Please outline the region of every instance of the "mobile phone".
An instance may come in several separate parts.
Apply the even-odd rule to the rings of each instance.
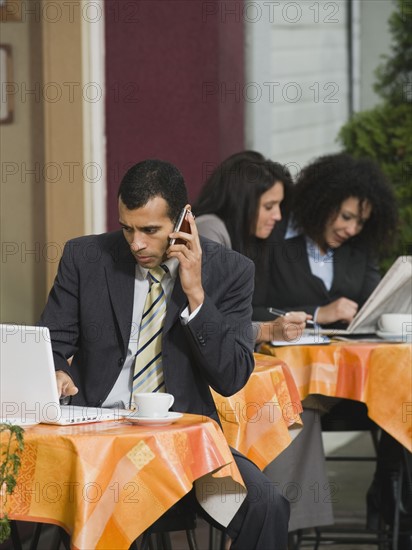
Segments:
[[[191,233],[190,224],[186,218],[186,213],[191,212],[190,209],[183,208],[179,215],[178,219],[175,225],[173,232],[182,231],[186,233]],[[185,240],[178,238],[171,238],[169,245],[178,244],[185,244],[186,242]]]

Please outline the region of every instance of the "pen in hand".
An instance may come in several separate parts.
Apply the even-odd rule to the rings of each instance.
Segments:
[[[271,307],[267,309],[270,313],[276,316],[286,316],[288,312],[287,312],[283,310]],[[311,326],[315,326],[315,322],[311,320],[305,320],[306,324]]]

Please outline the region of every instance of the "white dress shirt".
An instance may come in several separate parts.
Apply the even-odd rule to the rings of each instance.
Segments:
[[[134,295],[132,319],[132,324],[126,359],[116,382],[102,406],[112,408],[114,407],[123,409],[130,407],[131,400],[132,382],[134,371],[135,354],[138,348],[139,333],[146,297],[149,290],[148,270],[136,264],[135,273]],[[163,277],[161,284],[166,296],[166,301],[169,302],[177,275],[179,266],[179,262],[175,257],[166,261],[162,265],[167,265],[168,271]],[[190,314],[188,307],[182,312],[181,319],[182,324],[186,324],[195,317],[202,305]]]
[[[321,279],[323,282],[327,290],[330,290],[333,282],[334,270],[334,251],[330,248],[323,255],[318,245],[311,239],[307,236],[305,236],[307,254],[310,268],[313,275]],[[294,226],[292,221],[289,221],[286,233],[285,234],[285,240],[301,235],[301,233]],[[313,319],[316,322],[319,306],[315,311]]]

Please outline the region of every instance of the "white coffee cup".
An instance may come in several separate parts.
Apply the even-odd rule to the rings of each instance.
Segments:
[[[174,402],[174,395],[167,393],[155,393],[137,393],[133,396],[136,407],[136,415],[140,417],[159,418],[167,417],[170,408]]]
[[[412,314],[387,313],[389,314],[382,314],[378,321],[378,329],[383,332],[396,334],[401,335],[407,331],[410,332],[410,326],[408,330],[408,325],[412,324]]]

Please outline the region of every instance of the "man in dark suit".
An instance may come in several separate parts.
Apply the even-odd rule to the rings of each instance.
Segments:
[[[62,396],[72,396],[73,403],[95,406],[128,406],[130,402],[135,356],[138,344],[139,329],[149,285],[148,270],[164,264],[167,272],[161,283],[166,297],[167,311],[163,329],[161,363],[164,379],[164,389],[175,396],[174,409],[180,412],[203,414],[219,420],[209,386],[224,395],[231,395],[244,386],[254,367],[251,321],[254,267],[251,261],[210,241],[199,238],[193,216],[187,213],[191,233],[181,232],[173,233],[174,223],[188,199],[182,175],[174,166],[164,162],[148,160],[133,166],[124,176],[119,189],[119,219],[122,231],[75,239],[66,245],[55,282],[40,322],[50,329],[59,391]],[[231,549],[283,550],[287,547],[288,503],[254,464],[234,450],[235,459],[249,492],[248,496],[225,531],[232,541]],[[170,246],[170,237],[184,239]]]

